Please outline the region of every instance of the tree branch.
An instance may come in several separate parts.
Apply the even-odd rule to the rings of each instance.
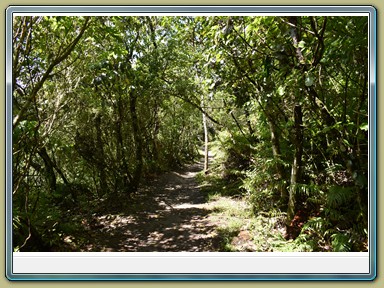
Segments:
[[[33,88],[30,95],[26,101],[24,105],[19,112],[15,117],[13,121],[13,129],[18,125],[20,121],[23,117],[32,101],[36,99],[37,94],[42,87],[46,80],[49,78],[50,74],[55,67],[68,57],[75,47],[83,35],[85,31],[88,27],[88,23],[91,17],[87,17],[77,37],[65,48],[63,53],[57,56],[49,66],[41,78],[38,82]]]

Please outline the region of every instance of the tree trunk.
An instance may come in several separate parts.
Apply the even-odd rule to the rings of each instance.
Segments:
[[[244,107],[244,113],[246,117],[246,121],[249,134],[251,139],[255,138],[254,137],[254,131],[252,127],[250,119],[250,115],[247,107]]]
[[[102,139],[101,122],[101,115],[97,115],[95,119],[96,135],[96,145],[98,153],[98,160],[99,158],[98,165],[100,185],[100,190],[99,197],[103,196],[107,191],[107,186],[106,175],[104,159],[104,152]]]
[[[207,123],[207,118],[205,113],[203,111],[202,115],[204,132],[204,172],[206,173],[208,170],[209,166],[209,156],[208,143],[209,141]],[[204,96],[202,96],[201,99],[201,104],[203,108],[204,106]]]
[[[297,189],[297,185],[301,179],[301,167],[303,148],[303,143],[302,120],[302,112],[301,105],[295,105],[294,112],[295,134],[294,142],[295,146],[295,153],[291,173],[291,179],[290,184],[288,205],[287,216],[287,220],[286,224],[289,226],[294,217],[295,213],[295,196]]]
[[[124,191],[129,190],[130,183],[132,180],[132,176],[130,173],[127,161],[127,157],[125,149],[123,129],[123,125],[125,122],[124,115],[124,111],[126,106],[123,98],[119,96],[116,101],[117,117],[115,121],[116,129],[116,152],[117,160],[116,158],[117,166],[117,175],[115,175],[115,195],[119,191]]]
[[[155,115],[154,127],[153,136],[153,150],[152,148],[153,160],[155,161],[156,165],[158,164],[159,156],[159,142],[158,137],[160,130],[160,121],[158,113],[158,109],[156,106]]]
[[[45,147],[44,147],[38,150],[38,152],[39,156],[43,159],[45,166],[46,177],[47,177],[49,184],[50,188],[50,192],[52,192],[56,190],[56,176],[54,170],[54,166],[55,166],[53,162],[49,156]]]
[[[280,143],[274,122],[270,120],[268,120],[269,125],[271,134],[271,138],[272,150],[274,158],[277,162],[275,166],[276,168],[277,177],[279,181],[283,181],[284,179],[284,168],[282,164],[281,162],[280,164],[281,158],[281,156]],[[280,190],[281,203],[285,203],[288,198],[288,194],[287,190],[284,185],[281,185]]]
[[[142,173],[143,161],[142,157],[143,143],[140,133],[139,125],[136,108],[136,102],[137,98],[133,91],[131,91],[130,96],[130,109],[132,124],[133,134],[135,145],[135,156],[136,164],[134,170],[132,179],[130,185],[131,190],[130,193],[137,191],[141,176]]]
[[[57,179],[55,174],[55,170],[57,172],[63,181],[65,185],[69,186],[69,182],[67,178],[65,176],[63,172],[56,163],[55,159],[52,160],[47,151],[45,147],[44,147],[38,150],[39,157],[40,156],[43,160],[45,165],[46,173],[49,183],[51,192],[55,191],[57,187]],[[77,197],[75,193],[71,188],[70,191],[72,197],[74,201],[77,201]]]
[[[205,141],[204,150],[204,172],[206,172],[207,171],[209,167],[208,168],[209,160],[208,162],[209,158],[208,152],[209,154],[208,145],[209,139],[208,137],[207,122],[205,114],[203,112],[203,116],[204,134],[204,143]]]

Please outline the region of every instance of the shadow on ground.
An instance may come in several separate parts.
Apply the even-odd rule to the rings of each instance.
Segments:
[[[167,173],[145,185],[136,196],[131,204],[134,209],[129,213],[110,213],[94,217],[91,223],[85,224],[90,239],[81,247],[81,251],[96,251],[145,252],[184,251],[189,252],[218,251],[220,244],[219,238],[215,232],[215,225],[209,221],[209,208],[206,202],[206,196],[200,190],[195,180],[196,173],[202,170],[202,163],[196,163],[181,170]]]

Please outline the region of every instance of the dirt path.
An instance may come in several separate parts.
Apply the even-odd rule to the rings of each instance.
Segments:
[[[95,217],[88,226],[89,242],[80,249],[86,251],[107,251],[134,252],[187,251],[191,252],[210,251],[218,251],[219,241],[214,231],[215,225],[209,219],[209,205],[204,202],[206,198],[199,189],[195,179],[196,174],[203,168],[201,163],[197,163],[175,172],[169,172],[152,181],[138,193],[132,204],[137,212],[102,215]]]

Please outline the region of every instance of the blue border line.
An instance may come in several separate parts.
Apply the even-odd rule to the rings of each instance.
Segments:
[[[372,20],[372,38],[371,40],[372,44],[371,51],[370,55],[373,55],[370,72],[372,71],[373,77],[372,81],[373,97],[373,108],[371,112],[373,113],[373,127],[369,127],[369,131],[373,134],[373,139],[372,143],[373,149],[373,158],[371,154],[370,156],[373,161],[373,173],[369,176],[372,177],[371,182],[373,182],[373,202],[371,206],[373,210],[372,213],[372,223],[371,228],[373,232],[372,238],[374,241],[374,252],[370,257],[375,259],[372,261],[373,267],[371,267],[371,273],[374,280],[377,276],[377,242],[378,238],[377,231],[377,207],[378,203],[377,196],[377,106],[377,51],[377,12],[375,8],[371,14]]]

